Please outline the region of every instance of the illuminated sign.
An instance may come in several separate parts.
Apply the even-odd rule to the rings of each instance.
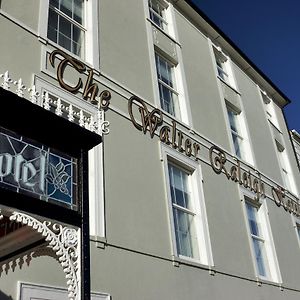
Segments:
[[[43,145],[1,128],[0,131],[0,186],[4,188],[12,190],[18,193],[29,195],[44,201],[64,204],[74,209],[76,208],[77,188],[77,167],[76,169],[77,160],[69,156]]]

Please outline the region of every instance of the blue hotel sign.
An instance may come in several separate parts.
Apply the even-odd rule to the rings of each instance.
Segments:
[[[55,203],[61,203],[69,208],[76,209],[77,205],[77,160],[69,156],[43,145],[1,128],[0,133],[0,187],[7,188],[18,193],[29,195],[44,201]]]

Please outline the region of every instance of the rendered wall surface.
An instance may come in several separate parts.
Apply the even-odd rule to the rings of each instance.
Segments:
[[[104,193],[98,199],[93,195],[93,203],[97,201],[103,205],[104,214],[94,213],[99,222],[104,223],[104,236],[91,236],[91,290],[110,294],[113,300],[140,300],[165,299],[169,300],[198,299],[230,299],[293,300],[299,298],[300,250],[291,214],[272,202],[270,187],[266,185],[268,214],[284,288],[280,288],[281,283],[264,281],[258,284],[250,249],[251,243],[248,232],[243,193],[248,192],[242,185],[227,178],[224,172],[216,174],[209,160],[209,147],[216,145],[223,149],[231,163],[237,162],[232,148],[231,135],[220,80],[217,76],[211,39],[201,32],[201,26],[189,20],[190,16],[172,7],[177,34],[176,39],[177,59],[185,77],[187,104],[192,116],[188,125],[176,119],[178,130],[201,145],[198,160],[177,151],[177,155],[195,163],[201,171],[202,176],[198,181],[203,190],[213,261],[213,266],[204,265],[197,261],[174,256],[170,212],[170,200],[167,196],[167,191],[162,146],[172,149],[172,145],[160,142],[158,132],[151,138],[148,130],[145,134],[136,129],[128,113],[128,101],[131,96],[137,96],[146,101],[149,110],[159,106],[155,98],[157,83],[155,79],[154,53],[152,29],[159,30],[146,18],[147,1],[133,0],[119,1],[99,1],[99,52],[100,70],[95,70],[93,82],[99,86],[99,90],[109,90],[112,96],[109,109],[105,113],[105,120],[110,122],[110,133],[103,136],[103,146],[99,151],[104,157],[96,161],[94,171],[103,174],[103,187],[100,180],[93,188]],[[0,43],[0,75],[8,69],[14,80],[21,78],[28,86],[38,79],[62,90],[56,79],[57,59],[53,68],[49,65],[48,56],[55,47],[38,39],[39,25],[39,1],[17,1],[2,0],[0,14],[0,34],[5,37],[5,43]],[[254,167],[242,163],[244,170],[258,171],[276,184],[283,184],[275,146],[258,87],[233,59],[232,67],[241,101],[254,158]],[[49,258],[38,258],[29,266],[0,276],[0,291],[17,300],[17,281],[23,281],[52,286],[66,287],[64,274],[56,261]],[[276,110],[295,180],[299,182],[299,174],[281,108],[276,106]],[[64,74],[67,81],[73,84],[80,78],[85,82],[88,73],[80,74],[68,66]],[[95,106],[82,99],[82,89],[76,95],[68,94],[86,109],[96,110]],[[170,126],[172,118],[163,112],[164,124]],[[33,31],[28,32],[24,25]]]

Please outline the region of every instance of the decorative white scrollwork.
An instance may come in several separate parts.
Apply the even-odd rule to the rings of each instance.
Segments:
[[[24,90],[26,90],[26,86],[23,83],[22,79],[21,78],[17,81],[14,81],[14,84],[18,86],[17,87],[16,92],[19,97],[24,97]]]
[[[30,100],[33,104],[37,104],[38,102],[38,98],[40,97],[40,93],[38,91],[37,93],[36,87],[34,84],[32,87],[28,89],[28,91],[30,94]]]
[[[79,274],[80,264],[80,258],[79,231],[72,228],[62,226],[62,225],[48,221],[41,222],[38,220],[28,215],[18,212],[13,212],[9,219],[12,221],[19,222],[32,228],[45,237],[45,241],[48,242],[49,247],[55,252],[66,276],[68,289],[68,296],[70,300],[75,300],[79,299],[80,291],[80,278]]]
[[[98,134],[102,135],[102,134],[106,135],[109,134],[110,131],[109,126],[110,125],[109,121],[106,121],[105,119],[105,115],[103,110],[99,110],[98,113],[97,117],[98,121]]]
[[[57,115],[65,118],[72,122],[74,122],[87,129],[100,135],[106,135],[110,132],[109,128],[110,122],[105,120],[104,113],[109,107],[111,97],[111,93],[107,90],[102,91],[100,95],[99,95],[97,116],[92,116],[89,112],[85,111],[73,104],[69,103],[63,99],[58,98],[53,100],[53,95],[49,95],[48,91],[40,94],[37,90],[36,86],[29,87],[24,84],[21,78],[17,81],[11,79],[8,71],[7,71],[0,75],[0,79],[2,79],[1,85],[5,90],[9,90],[11,84],[15,84],[17,88],[15,92],[18,96],[26,98],[30,100],[33,104],[41,105],[44,109],[49,110],[53,107],[53,112]]]
[[[10,84],[13,83],[13,80],[10,78],[9,73],[7,70],[4,74],[0,74],[0,78],[4,78],[3,79],[2,87],[6,90],[10,89]]]

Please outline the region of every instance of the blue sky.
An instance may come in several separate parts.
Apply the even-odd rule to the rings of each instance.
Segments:
[[[300,32],[300,0],[253,0],[249,1],[237,0],[229,0],[225,1],[217,0],[192,0],[238,47],[243,52],[292,102],[284,110],[289,129],[295,129],[300,133]]]

